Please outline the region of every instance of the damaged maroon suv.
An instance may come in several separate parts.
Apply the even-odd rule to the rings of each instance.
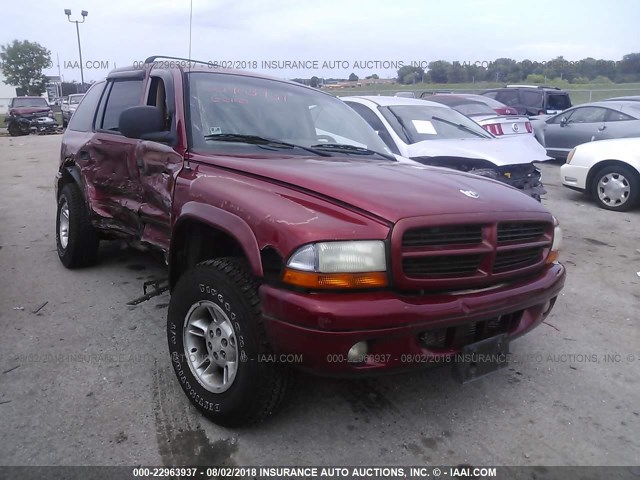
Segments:
[[[337,98],[302,84],[151,56],[142,68],[120,68],[92,86],[75,112],[63,139],[56,185],[57,213],[56,235],[59,258],[68,269],[95,263],[101,239],[122,239],[160,251],[166,260],[171,298],[166,326],[170,358],[182,389],[197,408],[218,424],[231,426],[262,420],[276,410],[290,386],[292,369],[331,375],[364,375],[406,370],[451,360],[461,381],[474,379],[503,366],[510,341],[539,325],[551,310],[564,283],[565,270],[557,260],[561,234],[555,218],[535,200],[502,183],[453,170],[425,166],[395,158],[361,117]]]

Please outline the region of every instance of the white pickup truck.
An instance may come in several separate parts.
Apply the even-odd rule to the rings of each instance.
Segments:
[[[72,94],[67,97],[63,98],[61,105],[62,118],[63,128],[67,127],[68,123],[76,109],[78,105],[84,96],[84,94]]]

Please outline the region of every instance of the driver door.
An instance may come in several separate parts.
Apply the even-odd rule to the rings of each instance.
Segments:
[[[139,210],[139,215],[142,226],[142,240],[158,246],[164,250],[168,251],[172,217],[172,200],[176,179],[183,166],[183,155],[177,152],[172,145],[151,141],[139,141],[135,150],[135,156],[141,188],[141,202]],[[173,132],[176,139],[176,115],[174,87],[173,79],[169,71],[154,70],[151,75],[146,94],[146,104],[160,109],[165,120],[164,125],[164,131]]]
[[[599,107],[579,107],[565,114],[561,114],[555,117],[547,126],[545,134],[545,146],[550,155],[559,158],[566,158],[571,149],[580,144],[590,142],[597,139],[605,124],[606,109]]]

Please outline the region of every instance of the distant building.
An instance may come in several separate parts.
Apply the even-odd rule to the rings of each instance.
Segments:
[[[8,111],[8,107],[10,99],[16,96],[16,87],[6,84],[5,81],[6,79],[1,69],[0,71],[0,114],[6,114]],[[0,119],[0,126],[4,126],[2,119]]]

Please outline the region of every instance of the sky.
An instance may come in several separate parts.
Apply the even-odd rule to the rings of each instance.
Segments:
[[[640,52],[640,2],[636,0],[542,0],[517,2],[512,0],[393,0],[318,0],[314,1],[272,0],[193,0],[191,58],[210,62],[231,62],[242,69],[256,70],[278,77],[346,77],[352,72],[361,77],[376,73],[382,78],[394,77],[399,62],[423,65],[435,60],[483,62],[505,57],[521,60],[544,61],[561,55],[569,61],[589,57],[619,60],[627,53]],[[4,45],[15,39],[35,41],[51,50],[54,67],[44,73],[57,76],[59,58],[60,72],[65,81],[80,80],[76,26],[68,21],[63,9],[72,9],[72,20],[81,19],[81,9],[90,12],[80,29],[85,81],[100,80],[110,69],[144,61],[147,56],[160,54],[189,57],[190,0],[22,0],[18,2],[3,2],[0,44]],[[268,61],[303,61],[306,68],[291,69]],[[362,69],[356,63],[367,62]]]

